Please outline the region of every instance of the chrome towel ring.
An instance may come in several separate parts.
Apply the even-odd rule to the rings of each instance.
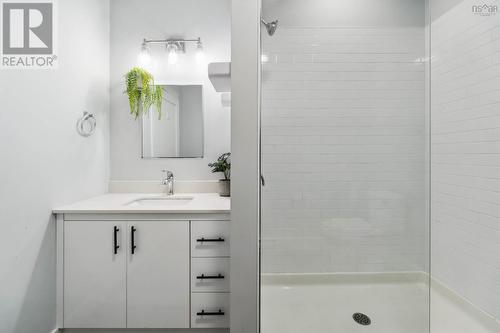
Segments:
[[[95,118],[93,114],[84,111],[82,116],[77,122],[76,128],[78,133],[82,136],[84,137],[88,137],[92,135],[95,131],[97,123]]]

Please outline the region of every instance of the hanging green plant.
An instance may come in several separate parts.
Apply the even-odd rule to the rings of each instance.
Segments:
[[[128,96],[130,108],[130,113],[137,119],[142,114],[147,114],[153,105],[158,113],[159,118],[161,118],[161,109],[163,98],[163,89],[159,86],[155,86],[153,76],[148,72],[143,69],[138,67],[134,67],[125,75],[126,93]]]

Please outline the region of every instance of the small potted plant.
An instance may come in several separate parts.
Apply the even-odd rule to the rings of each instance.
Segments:
[[[147,114],[152,106],[154,105],[158,113],[158,117],[161,118],[161,109],[163,98],[163,90],[161,86],[156,86],[154,83],[154,78],[150,73],[139,67],[133,67],[125,76],[126,93],[128,96],[131,114],[136,119],[142,114]]]
[[[225,153],[218,157],[217,161],[207,165],[212,168],[212,173],[222,172],[225,178],[219,180],[220,188],[220,193],[219,191],[220,196],[225,197],[230,197],[230,175],[231,163],[230,159],[231,153]]]

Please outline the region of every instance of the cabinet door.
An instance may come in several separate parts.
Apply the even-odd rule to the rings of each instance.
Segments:
[[[108,221],[104,222],[98,221],[69,221],[64,224],[64,327],[71,328],[124,328],[126,324],[126,278],[125,223]],[[115,234],[116,236],[116,245],[121,246],[115,251]]]
[[[189,221],[142,221],[135,223],[129,222],[127,229],[128,240],[127,287],[127,328],[189,328],[189,283],[190,279],[189,272]]]

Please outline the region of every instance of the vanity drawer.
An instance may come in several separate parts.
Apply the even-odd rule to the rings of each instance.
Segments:
[[[230,232],[230,228],[229,221],[191,221],[191,257],[228,257],[230,254],[230,242],[229,238]]]
[[[229,281],[230,262],[230,258],[191,258],[191,292],[229,292],[230,285]]]
[[[230,308],[229,305],[230,293],[193,293],[191,296],[191,328],[222,328],[229,327],[229,312]]]

